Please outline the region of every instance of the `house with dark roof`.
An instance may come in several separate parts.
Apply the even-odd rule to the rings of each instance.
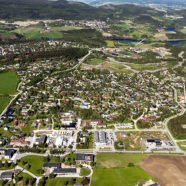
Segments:
[[[9,180],[13,179],[14,175],[14,173],[12,172],[3,172],[0,177],[2,181],[3,180]]]
[[[77,169],[75,168],[56,168],[58,169],[54,169],[53,174],[62,175],[75,174],[77,173]]]
[[[76,156],[76,161],[81,162],[90,162],[88,163],[93,162],[94,162],[95,158],[95,155],[93,154],[85,154],[77,153]]]
[[[11,159],[13,156],[17,151],[18,150],[12,149],[6,149],[5,151],[4,158],[7,159]]]
[[[45,144],[47,140],[47,136],[45,135],[43,135],[38,138],[36,140],[35,144],[37,145],[41,144]]]

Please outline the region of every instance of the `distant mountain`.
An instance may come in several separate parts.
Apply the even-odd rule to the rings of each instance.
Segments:
[[[163,5],[171,7],[180,7],[184,8],[185,7],[186,9],[186,0],[76,0],[74,1],[79,1],[93,5],[98,5],[96,6],[110,3],[113,4],[134,4],[149,5],[147,4]]]
[[[11,20],[16,19],[60,19],[58,18],[75,20],[81,19],[99,19],[104,20],[108,18],[115,19],[124,18],[132,16],[133,17],[142,15],[144,14],[157,15],[161,14],[159,12],[147,7],[138,6],[132,5],[107,5],[98,7],[94,7],[87,4],[78,2],[62,0],[33,0],[0,0],[0,19],[7,19]]]

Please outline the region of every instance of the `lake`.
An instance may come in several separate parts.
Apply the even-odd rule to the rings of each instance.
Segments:
[[[118,38],[114,38],[111,40],[126,44],[131,44],[135,43],[133,44],[141,42],[144,43],[153,43],[151,42],[158,43],[168,43],[172,45],[176,45],[181,44],[185,42],[186,42],[186,38],[185,40],[174,40],[160,41],[151,41],[145,40],[141,41],[143,40],[133,39]]]
[[[165,30],[168,32],[176,32],[176,29],[173,27],[167,27]]]

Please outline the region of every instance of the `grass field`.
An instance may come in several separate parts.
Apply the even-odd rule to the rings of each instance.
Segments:
[[[4,110],[9,103],[11,99],[9,96],[0,96],[0,113]]]
[[[126,64],[129,66],[133,69],[136,70],[140,71],[151,70],[156,70],[167,66],[164,64],[159,64],[161,63],[157,64],[142,64],[144,65],[138,64]]]
[[[139,167],[129,167],[125,168],[112,168],[108,169],[100,168],[95,168],[93,176],[91,186],[128,186],[132,186],[136,185],[139,181],[152,179],[151,178],[144,170]]]
[[[26,33],[25,36],[27,39],[33,39],[35,40],[44,38],[51,39],[61,39],[63,36],[63,34],[59,32],[55,31],[50,31],[52,32],[40,32]]]
[[[33,25],[25,27],[21,27],[13,31],[14,32],[22,35],[25,36],[26,39],[30,39],[37,40],[44,38],[51,39],[59,39],[63,38],[63,33],[61,32],[74,30],[78,30],[82,29],[81,27],[71,26],[51,26],[47,27],[50,28],[46,30],[45,26],[42,24],[40,23],[36,25]]]
[[[88,59],[87,64],[95,65],[98,65],[104,62],[106,60],[99,58],[94,58],[89,60]]]
[[[147,155],[139,154],[134,154],[106,153],[101,153],[97,155],[97,162],[96,167],[94,170],[94,174],[93,174],[91,186],[117,186],[119,185],[132,186],[136,185],[139,181],[142,181],[152,179],[152,177],[142,169],[138,167],[138,163],[142,161],[146,156]],[[133,163],[135,166],[131,167],[127,167],[129,163]]]
[[[111,48],[115,47],[114,41],[110,40],[106,40],[106,43],[107,47]]]
[[[54,30],[45,30],[45,29],[44,25],[40,24],[36,24],[38,25],[34,25],[25,27],[21,27],[15,30],[14,32],[24,35],[26,38],[27,39],[31,39],[36,40],[44,38],[53,39],[59,39],[63,37],[63,35],[60,31]]]
[[[146,156],[147,155],[141,154],[131,154],[115,153],[101,153],[97,155],[97,167],[102,168],[110,168],[121,167],[119,168],[127,167],[128,165],[128,163],[137,163],[143,160]]]
[[[12,71],[8,71],[6,72],[0,72],[0,94],[2,95],[6,95],[15,94],[16,92],[16,88],[19,81],[19,79],[16,73],[17,72]]]

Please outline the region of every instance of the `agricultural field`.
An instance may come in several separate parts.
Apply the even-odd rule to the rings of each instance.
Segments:
[[[40,23],[36,25],[33,25],[25,27],[21,27],[13,31],[14,32],[15,32],[22,35],[27,39],[29,39],[38,40],[43,38],[54,39],[59,39],[63,37],[63,36],[62,32],[47,28],[42,24]]]
[[[138,154],[120,154],[114,153],[116,154],[108,153],[104,153],[102,154],[98,154],[97,157],[97,164],[93,174],[91,186],[106,186],[119,185],[132,186],[137,184],[137,183],[151,179],[153,179],[150,175],[141,168],[137,164],[144,159],[146,155]]]
[[[159,184],[162,185],[172,186],[176,185],[177,186],[181,186],[185,185],[186,181],[186,176],[185,178],[186,172],[186,168],[185,170],[186,164],[186,157],[184,156],[178,156],[156,155],[150,155],[152,156],[148,156],[144,161],[140,163],[140,166],[146,171],[157,179]]]
[[[111,31],[112,34],[116,34],[120,37],[131,38],[140,39],[147,38],[152,39],[153,37],[153,33],[150,28],[150,25],[148,24],[144,25],[146,26],[139,24],[134,23],[131,21],[129,22],[123,22],[125,23],[121,22],[116,24],[111,25],[111,29],[112,33]]]
[[[160,139],[162,140],[167,139],[167,135],[165,133],[159,132],[125,132],[127,133],[123,132],[118,132],[117,135],[118,140],[124,143],[125,145],[125,149],[128,150],[144,150],[143,142],[142,139]]]

